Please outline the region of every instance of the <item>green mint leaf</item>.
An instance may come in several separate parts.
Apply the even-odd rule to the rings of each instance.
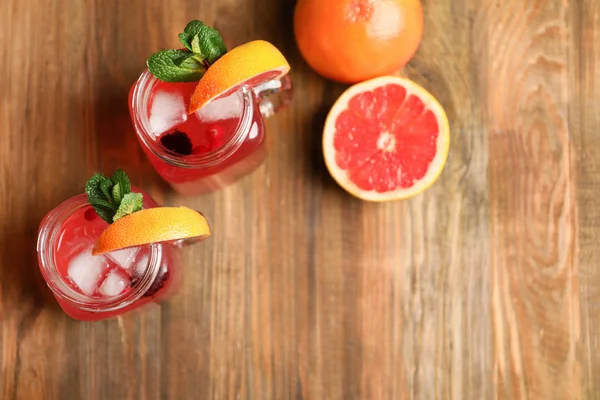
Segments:
[[[196,55],[192,53],[187,53],[185,57],[182,57],[174,61],[175,64],[181,67],[186,69],[203,71],[202,74],[206,71],[206,69],[202,62],[202,60],[198,60]]]
[[[224,55],[228,51],[221,37],[217,31],[211,28],[208,28],[211,30],[206,32],[204,36],[199,36],[200,47],[203,55],[205,55],[209,65],[211,65]]]
[[[201,55],[203,58],[204,56],[200,44],[200,39],[198,35],[194,35],[194,36],[191,42],[192,51],[193,53]]]
[[[92,206],[99,217],[109,224],[113,222],[113,217],[115,213],[114,209],[109,209],[104,207],[97,204],[96,205],[92,205]]]
[[[194,35],[191,34],[186,32],[183,32],[178,34],[179,41],[180,41],[182,45],[186,47],[189,51],[192,51],[191,41],[192,41]]]
[[[140,193],[127,193],[123,198],[116,213],[115,213],[113,218],[113,222],[125,216],[137,211],[141,211],[143,204],[143,195]]]
[[[149,70],[154,76],[163,81],[170,82],[190,82],[197,81],[201,78],[205,71],[204,65],[202,68],[190,68],[190,64],[183,62],[188,59],[190,53],[182,50],[162,50],[149,57],[147,61],[147,66]]]
[[[189,50],[197,54],[202,56],[202,60],[207,57],[202,53],[199,45],[199,41],[198,36],[208,28],[204,23],[198,20],[193,20],[188,23],[184,29],[184,31],[178,35],[180,42]],[[196,46],[192,45],[196,38]]]
[[[117,169],[111,178],[111,180],[114,185],[112,189],[111,197],[115,203],[115,204],[119,205],[124,195],[130,192],[130,182],[128,177],[124,171]]]
[[[102,190],[102,185],[106,185],[105,181],[111,183],[104,175],[97,173],[90,178],[86,184],[85,191],[88,198],[88,202],[92,203],[97,200],[100,201],[107,201],[106,197]]]
[[[120,204],[121,201],[124,195],[124,193],[122,193],[120,184],[118,183],[114,185],[112,189],[112,199],[116,202],[114,203]]]
[[[117,209],[117,205],[113,203],[111,198],[106,196],[107,193],[103,189],[112,185],[112,182],[107,178],[101,174],[95,174],[88,181],[85,189],[88,199],[89,204],[93,207],[98,216],[108,223],[112,222],[112,217]]]
[[[96,197],[98,198],[90,198],[88,195],[88,201],[92,206],[96,212],[98,216],[99,216],[108,223],[112,223],[112,217],[116,211],[117,207],[114,203],[102,198]]]
[[[203,55],[207,62],[211,65],[226,53],[227,49],[218,31],[208,26],[204,25],[199,32],[194,33],[198,38],[198,46],[200,50],[199,53]],[[192,39],[192,47],[194,44],[194,39]]]
[[[118,183],[121,194],[121,198],[126,194],[130,192],[131,188],[130,181],[126,173],[122,169],[118,169],[112,174],[111,180],[116,187]]]
[[[184,34],[188,34],[190,38],[202,32],[207,28],[211,28],[205,24],[201,21],[197,20],[192,20],[185,26],[184,30]]]
[[[218,31],[210,27],[198,20],[193,20],[188,23],[185,28],[183,33],[179,34],[180,42],[189,50],[196,54],[201,56],[202,60],[206,60],[210,66],[228,51]]]
[[[113,214],[117,210],[118,206],[113,203],[106,200],[96,199],[89,203],[94,207],[100,207],[104,208],[108,210],[112,210]]]
[[[112,195],[112,190],[113,184],[111,180],[105,179],[107,180],[103,180],[100,184],[100,189],[105,198],[105,200],[112,204],[113,200]]]

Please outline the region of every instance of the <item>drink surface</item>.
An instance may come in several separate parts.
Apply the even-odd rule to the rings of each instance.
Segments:
[[[219,149],[233,136],[242,114],[242,100],[237,93],[213,102],[196,113],[188,115],[189,100],[197,83],[173,83],[158,81],[153,88],[148,109],[149,124],[152,135],[166,148],[181,156],[202,155]],[[170,140],[177,133],[183,134],[180,139]]]

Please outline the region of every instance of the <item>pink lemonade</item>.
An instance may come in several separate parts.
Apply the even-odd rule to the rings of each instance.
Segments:
[[[65,313],[78,320],[91,321],[113,317],[166,298],[174,289],[174,275],[177,270],[173,264],[172,246],[156,244],[137,248],[130,248],[92,257],[91,250],[95,241],[108,224],[97,215],[92,206],[88,204],[86,195],[79,195],[67,200],[46,215],[41,224],[38,242],[38,253],[40,268],[45,279]],[[158,205],[144,192],[144,208],[150,208]]]
[[[202,193],[222,188],[252,171],[261,164],[265,157],[264,140],[265,134],[264,123],[254,93],[244,87],[213,101],[192,115],[187,112],[190,100],[198,82],[182,83],[173,83],[160,81],[146,71],[132,87],[130,93],[130,110],[140,143],[157,172],[179,192],[186,195]]]

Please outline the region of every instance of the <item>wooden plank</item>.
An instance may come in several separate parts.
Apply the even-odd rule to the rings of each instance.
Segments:
[[[600,278],[598,242],[600,235],[600,214],[597,207],[600,182],[598,175],[600,168],[599,138],[600,118],[597,108],[597,97],[600,90],[600,80],[598,74],[600,58],[600,5],[596,0],[580,2],[573,10],[571,20],[573,28],[572,53],[573,65],[569,75],[571,88],[570,94],[569,125],[573,133],[574,149],[573,153],[576,157],[577,163],[572,170],[577,177],[577,210],[579,229],[579,285],[581,312],[581,344],[578,355],[582,365],[583,387],[584,398],[597,399],[600,395],[600,308]]]
[[[409,77],[420,83],[439,99],[446,110],[451,123],[451,151],[447,166],[439,182],[422,196],[396,207],[391,219],[399,221],[390,236],[392,240],[380,254],[395,254],[389,265],[398,265],[392,277],[394,310],[401,310],[401,325],[395,323],[401,346],[401,355],[393,360],[405,373],[403,390],[392,394],[397,398],[405,393],[408,398],[490,398],[493,388],[489,381],[492,354],[489,305],[489,222],[488,187],[486,167],[488,162],[488,137],[481,105],[486,100],[481,89],[485,71],[475,68],[485,44],[481,42],[481,22],[478,18],[480,1],[425,2],[425,36],[419,51],[407,70]],[[378,220],[366,218],[368,226],[389,219],[383,217]],[[387,318],[398,318],[391,312]]]
[[[126,102],[127,92],[146,56],[138,43],[124,39],[129,36],[127,19],[133,9],[119,9],[116,2],[89,3],[52,1],[37,5],[31,2],[2,1],[2,44],[0,48],[2,75],[11,79],[3,81],[1,100],[0,181],[2,185],[0,224],[0,299],[2,379],[0,383],[0,397],[4,399],[125,398],[156,393],[159,365],[155,356],[160,348],[156,340],[160,327],[160,312],[94,324],[82,324],[71,320],[62,313],[42,280],[38,270],[35,249],[38,224],[45,213],[70,196],[80,192],[87,176],[97,170],[109,171],[120,165],[129,171],[133,181],[146,187],[160,200],[162,196],[156,189],[165,187],[147,163],[133,135]],[[151,5],[135,8],[141,22],[145,10],[152,11]],[[128,63],[120,62],[117,54],[130,56]],[[112,35],[116,25],[121,30]]]
[[[498,398],[541,398],[548,399],[581,398],[581,366],[576,359],[580,328],[577,255],[577,227],[575,197],[575,179],[572,175],[571,142],[569,126],[569,29],[568,18],[571,3],[551,1],[516,1],[488,2],[487,103],[490,128],[490,188],[492,295],[492,307],[494,342],[494,376]]]
[[[77,352],[70,352],[69,347],[78,342],[76,331],[69,330],[66,316],[59,311],[38,270],[35,250],[38,224],[45,212],[73,193],[71,185],[76,182],[79,174],[68,165],[85,165],[80,138],[70,136],[68,126],[82,120],[78,114],[68,118],[71,98],[72,81],[68,80],[68,68],[57,55],[66,44],[67,26],[53,23],[67,10],[57,2],[45,2],[34,9],[29,2],[6,1],[1,3],[0,30],[0,70],[3,77],[0,84],[0,220],[0,355],[2,374],[0,382],[0,398],[12,399],[27,398],[59,399],[63,386],[76,388],[80,381],[78,376],[66,373],[72,360],[77,360]],[[74,50],[73,62],[78,58]]]

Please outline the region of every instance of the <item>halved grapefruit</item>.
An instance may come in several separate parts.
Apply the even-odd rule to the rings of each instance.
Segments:
[[[396,76],[382,76],[353,85],[340,96],[330,111],[325,124],[322,143],[325,162],[330,173],[340,186],[355,197],[369,201],[386,201],[404,199],[419,194],[435,182],[443,170],[449,150],[449,123],[444,110],[437,100],[426,90],[410,80]]]
[[[217,98],[224,97],[231,94],[245,84],[252,88],[264,82],[282,77],[289,72],[290,66],[286,59],[278,49],[270,43],[262,40],[256,40],[241,45],[230,50],[209,67],[198,83],[192,96],[188,112],[192,114],[207,103]]]

